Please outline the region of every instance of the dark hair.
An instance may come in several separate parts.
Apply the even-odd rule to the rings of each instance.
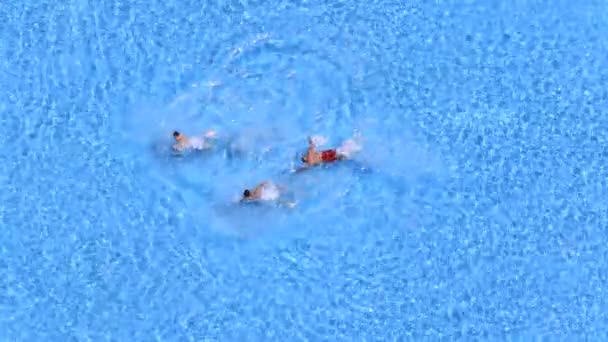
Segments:
[[[173,137],[177,137],[181,134],[177,131],[174,131],[173,133]]]
[[[251,194],[250,190],[246,189],[247,190],[244,190],[243,195],[246,199],[247,198],[251,196]]]

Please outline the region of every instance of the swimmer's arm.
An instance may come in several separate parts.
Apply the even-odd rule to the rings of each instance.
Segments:
[[[308,149],[307,154],[311,154],[315,152],[316,147],[312,137],[309,137],[308,140],[309,145]]]
[[[263,189],[265,185],[269,183],[270,182],[266,181],[259,184],[259,185],[255,187],[252,193],[252,197],[253,199],[257,199],[261,198]]]
[[[175,149],[180,151],[186,149],[190,143],[188,138],[184,138],[184,139],[178,142],[177,142],[173,145]]]
[[[264,181],[262,182],[256,186],[253,192],[255,193],[253,194],[257,194],[261,192],[265,186],[266,186],[271,182],[269,181]]]
[[[313,160],[315,156],[316,152],[316,147],[312,137],[310,137],[308,138],[309,146],[306,153],[306,158],[309,162]],[[311,166],[311,164],[307,162],[305,167]]]

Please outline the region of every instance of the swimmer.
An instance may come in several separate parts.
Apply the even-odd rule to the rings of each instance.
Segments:
[[[309,137],[308,140],[309,146],[307,152],[302,158],[302,160],[305,164],[304,168],[314,166],[325,163],[329,163],[342,160],[348,159],[361,150],[360,144],[353,139],[346,140],[341,147],[321,151],[317,151],[314,137]]]
[[[264,201],[277,201],[286,205],[291,208],[296,207],[296,202],[288,201],[283,201],[279,199],[281,193],[284,189],[276,185],[269,181],[264,181],[251,190],[247,189],[244,190],[243,195],[241,202]]]
[[[212,146],[209,141],[217,136],[215,130],[209,130],[202,136],[187,137],[183,134],[177,131],[173,131],[173,136],[176,142],[173,146],[173,150],[181,152],[187,150],[203,150],[211,148]]]

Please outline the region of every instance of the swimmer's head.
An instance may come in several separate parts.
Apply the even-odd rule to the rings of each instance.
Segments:
[[[246,189],[247,190],[244,190],[243,194],[243,198],[245,198],[246,199],[251,197],[251,193],[250,190]]]
[[[183,135],[179,132],[178,131],[174,131],[173,133],[173,137],[174,137],[176,141],[181,141],[183,139]]]

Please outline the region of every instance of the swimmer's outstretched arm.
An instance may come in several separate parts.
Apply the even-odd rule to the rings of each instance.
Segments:
[[[264,187],[270,183],[270,181],[263,181],[254,188],[253,193],[253,197],[258,198],[260,197]]]
[[[312,137],[309,137],[308,139],[309,145],[306,155],[306,160],[302,160],[306,163],[307,168],[309,165],[310,167],[310,163],[313,159],[315,155],[316,151],[316,147],[314,141]]]

